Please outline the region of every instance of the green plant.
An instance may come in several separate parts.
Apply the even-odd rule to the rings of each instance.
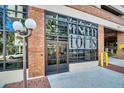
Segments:
[[[54,20],[50,20],[50,18],[47,22],[46,26],[47,32],[47,33],[51,34],[55,32],[56,26],[56,21]]]

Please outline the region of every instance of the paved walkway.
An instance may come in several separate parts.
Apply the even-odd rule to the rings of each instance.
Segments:
[[[97,63],[99,62],[85,62],[87,63],[83,63],[71,64],[70,67],[70,72],[69,72],[58,74],[48,76],[48,78],[50,82],[51,87],[60,88],[124,88],[124,74],[114,71],[104,68],[97,66]],[[111,62],[113,60],[112,64],[113,63],[117,64],[115,63],[117,62],[119,65],[124,64],[122,62],[118,60],[116,59],[110,59]],[[116,60],[118,61],[116,61],[115,61]]]
[[[42,77],[40,78],[27,80],[29,81],[27,82],[28,84],[28,88],[50,88],[50,85],[48,79],[46,77]],[[24,86],[23,87],[23,82],[21,81],[22,82],[18,82],[7,84],[3,87],[5,88],[23,88]]]

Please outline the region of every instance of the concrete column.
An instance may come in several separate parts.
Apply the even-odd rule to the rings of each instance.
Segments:
[[[124,59],[124,52],[121,52],[123,51],[119,48],[120,44],[124,44],[124,32],[118,32],[117,35],[117,57],[121,59]]]
[[[103,51],[104,53],[104,26],[100,25],[99,24],[98,31],[98,60],[100,63],[100,55]]]
[[[45,39],[44,24],[44,10],[37,8],[29,6],[29,10],[28,13],[29,17],[34,19],[35,20],[37,24],[37,29],[36,27],[35,31],[32,31],[32,35],[28,38],[28,63],[29,73],[29,77],[31,77],[44,76],[45,74]]]

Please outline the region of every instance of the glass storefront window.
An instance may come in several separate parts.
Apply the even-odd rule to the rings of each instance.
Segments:
[[[92,36],[92,28],[90,26],[89,31],[89,36]]]
[[[70,17],[69,20],[70,23],[77,24],[77,19],[73,18]]]
[[[57,35],[56,24],[56,20],[50,19],[46,19],[46,36],[47,34],[46,38],[52,40],[56,40],[57,39]]]
[[[12,10],[16,10],[16,6],[14,5],[9,5],[8,4],[7,9]]]
[[[84,36],[85,35],[85,31],[86,27],[81,25],[79,25],[78,28],[78,33],[79,35],[83,35]]]
[[[3,16],[2,9],[0,9],[0,29],[4,28],[3,27]]]
[[[7,15],[9,16],[7,17],[16,17],[16,15],[14,11],[8,11]]]
[[[7,16],[8,14],[8,18],[9,17],[15,18],[13,17],[17,18],[21,18],[21,19],[25,18],[27,10],[25,9],[26,5],[25,7],[23,6],[18,6],[8,5],[10,6],[6,6],[6,8],[8,11]]]
[[[0,63],[4,62],[3,61],[3,33],[4,32],[0,31]]]
[[[71,17],[70,17],[63,15],[46,11],[46,33],[46,41],[49,40],[57,41],[58,42],[64,42],[68,43],[69,48],[68,51],[67,49],[68,53],[69,62],[79,62],[92,60],[96,60],[97,58],[97,42],[98,44],[97,37],[98,29],[98,25],[94,23],[86,21],[87,20],[82,20]],[[54,21],[54,25],[49,23],[49,19],[50,21]],[[54,39],[48,39],[52,37],[53,37],[54,35]]]
[[[23,55],[22,51],[23,41],[22,37],[20,37],[17,33],[11,32],[7,32],[7,42],[6,47],[7,50],[6,53],[7,51],[6,55],[7,53],[6,57],[7,60],[6,65],[6,69],[8,69],[21,68],[22,66]]]
[[[58,24],[58,31],[59,35],[66,35],[67,37],[68,29],[68,24],[65,22],[63,22],[59,21]]]
[[[21,13],[17,13],[17,18],[23,18],[23,14]]]
[[[23,66],[22,62],[7,62],[6,65],[6,69],[9,70],[17,69],[21,69]]]
[[[10,54],[14,54],[15,52],[14,39],[15,37],[13,32],[9,33],[8,31],[7,33],[7,45],[6,43],[7,47],[7,54],[9,55]]]
[[[57,14],[50,12],[46,12],[46,18],[56,19],[57,18]]]
[[[18,20],[23,22],[27,16],[27,9],[26,11],[27,6],[20,6],[10,5],[8,6],[2,6],[2,12],[0,10],[0,30],[1,28],[0,33],[0,70],[5,70],[18,69],[22,68],[22,60],[23,56],[22,51],[23,48],[22,45],[23,47],[22,43],[23,45],[22,39],[18,34],[14,32],[12,25],[13,22]],[[5,21],[5,25],[3,29],[3,26],[3,17]],[[5,50],[5,55],[3,55],[3,49],[5,49],[4,52]],[[5,34],[3,34],[4,28],[5,30]],[[5,41],[3,41],[3,36],[5,39]],[[6,45],[4,46],[3,47],[3,42]],[[5,15],[1,15],[3,14],[1,13],[5,13]],[[4,61],[3,57],[6,58]]]
[[[3,68],[3,60],[4,62],[3,57],[3,33],[4,32],[0,31],[0,70],[4,69]]]
[[[23,6],[17,6],[17,11],[23,12]]]
[[[68,21],[68,17],[60,15],[58,15],[58,20],[60,21],[67,22]]]
[[[0,63],[0,70],[3,70],[3,63]]]
[[[77,25],[75,24],[69,24],[68,27],[70,35],[71,34],[77,34]]]
[[[90,28],[88,27],[86,27],[86,36],[89,36]]]
[[[46,21],[46,33],[49,35],[56,35],[57,34],[56,31],[56,20],[48,19]]]
[[[68,24],[66,22],[58,21],[58,36],[60,41],[67,41],[68,39]]]

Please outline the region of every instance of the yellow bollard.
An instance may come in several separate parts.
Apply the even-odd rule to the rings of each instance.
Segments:
[[[103,68],[104,63],[103,65],[103,59],[104,61],[103,57],[103,53],[101,53],[100,58],[100,64]]]
[[[105,52],[105,57],[106,61],[106,65],[107,67],[109,62],[108,58],[108,54],[109,53]]]

